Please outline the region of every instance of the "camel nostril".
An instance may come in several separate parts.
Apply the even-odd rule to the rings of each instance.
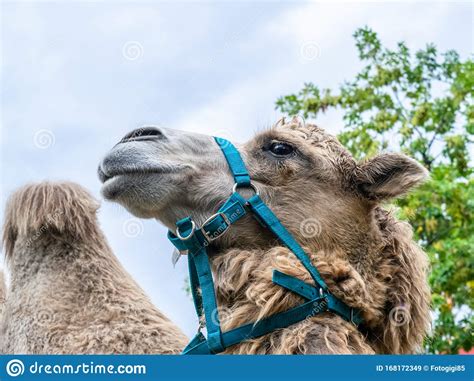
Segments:
[[[138,140],[142,138],[163,138],[164,136],[163,132],[158,128],[156,127],[151,126],[147,127],[143,127],[138,129],[136,129],[126,134],[121,140],[121,142],[123,142],[133,140]]]

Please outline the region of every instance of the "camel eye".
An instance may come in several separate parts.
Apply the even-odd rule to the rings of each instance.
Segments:
[[[273,142],[269,147],[269,151],[274,155],[278,157],[283,157],[288,156],[294,153],[294,149],[290,144],[279,142]]]

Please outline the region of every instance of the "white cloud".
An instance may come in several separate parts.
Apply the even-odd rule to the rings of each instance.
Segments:
[[[407,40],[408,45],[416,49],[424,47],[427,42],[435,42],[444,50],[451,48],[447,41],[458,41],[456,48],[464,54],[469,54],[470,44],[464,29],[469,29],[469,25],[461,24],[463,29],[454,30],[449,27],[466,5],[439,3],[383,3],[351,1],[353,2],[309,3],[292,8],[263,24],[246,40],[236,39],[230,42],[228,48],[251,56],[267,55],[274,59],[266,62],[263,67],[252,67],[245,79],[231,85],[208,103],[204,104],[173,124],[175,128],[211,134],[222,133],[240,140],[247,140],[255,130],[275,122],[280,115],[273,109],[277,96],[297,92],[305,82],[312,81],[322,86],[335,87],[356,72],[359,65],[352,36],[357,27],[368,25],[376,31],[385,44],[393,45],[400,40]],[[318,123],[333,133],[337,133],[343,124],[339,113],[333,112],[320,117]],[[302,49],[306,43],[314,43],[319,51],[318,56],[308,60],[301,56]]]

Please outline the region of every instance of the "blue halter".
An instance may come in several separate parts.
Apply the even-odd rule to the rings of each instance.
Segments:
[[[280,328],[284,328],[326,311],[330,311],[353,323],[357,326],[362,323],[362,318],[359,310],[350,307],[330,294],[327,286],[317,269],[312,264],[308,256],[301,247],[259,196],[258,190],[252,183],[244,163],[237,149],[227,139],[215,138],[226,159],[235,181],[232,194],[215,214],[210,217],[198,228],[190,216],[176,223],[176,233],[169,231],[168,238],[179,251],[187,251],[190,282],[194,304],[199,319],[204,312],[207,339],[200,330],[183,351],[183,354],[215,354],[243,341],[261,336]],[[221,236],[236,222],[248,213],[252,214],[262,225],[268,229],[289,249],[294,253],[312,277],[315,286],[306,283],[299,279],[273,269],[272,282],[289,290],[304,298],[307,302],[284,312],[278,313],[254,323],[244,325],[226,332],[221,330],[211,269],[206,249],[209,244]],[[237,192],[237,188],[252,188],[256,194],[246,200]]]

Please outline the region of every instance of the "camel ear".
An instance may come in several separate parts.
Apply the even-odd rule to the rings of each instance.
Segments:
[[[426,180],[428,176],[428,171],[416,161],[402,154],[386,153],[374,157],[358,166],[354,175],[354,179],[357,189],[367,198],[373,200],[381,200],[393,198],[401,195],[407,192],[414,187],[420,184]]]

